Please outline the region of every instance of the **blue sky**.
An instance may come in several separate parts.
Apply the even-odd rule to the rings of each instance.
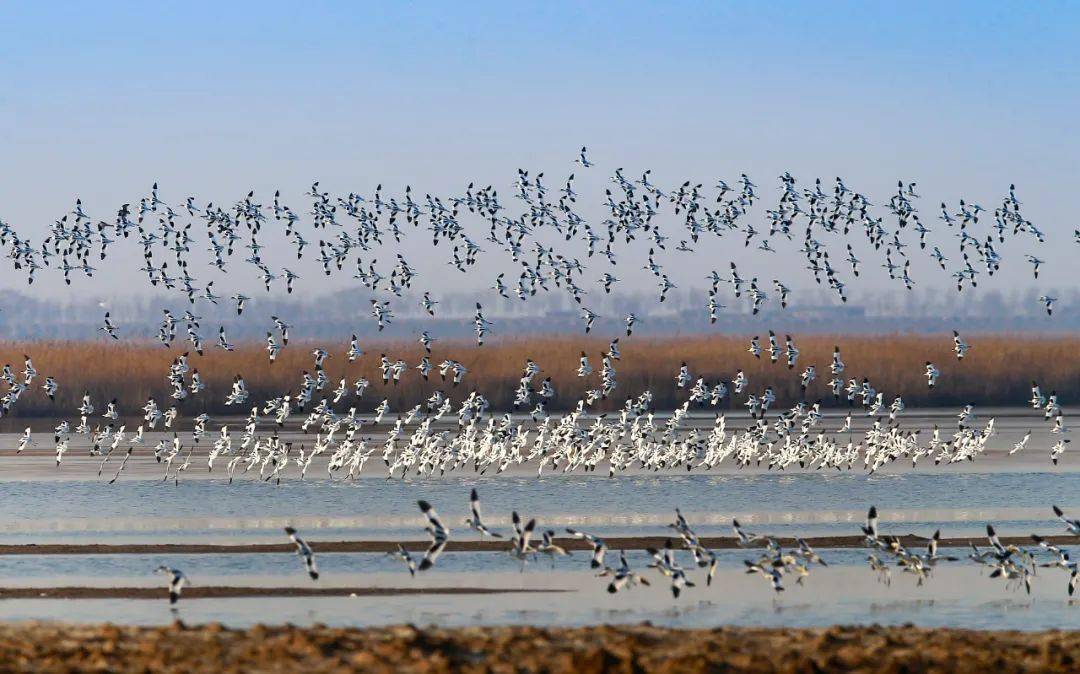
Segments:
[[[508,186],[518,165],[565,175],[577,147],[586,143],[602,167],[652,168],[666,181],[730,179],[745,171],[769,188],[784,169],[807,181],[839,175],[884,199],[898,179],[918,180],[929,206],[944,198],[995,202],[1014,181],[1038,223],[1062,241],[1079,222],[1069,201],[1078,178],[1080,90],[1080,4],[1047,2],[536,3],[513,8],[507,3],[204,3],[5,3],[0,58],[0,154],[6,165],[0,185],[0,218],[30,233],[64,213],[77,194],[104,218],[160,180],[166,193],[228,203],[252,188],[299,196],[314,178],[333,190],[370,191],[378,182],[446,193],[472,180]]]

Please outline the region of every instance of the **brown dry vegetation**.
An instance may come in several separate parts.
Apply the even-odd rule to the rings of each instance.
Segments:
[[[751,393],[773,385],[781,405],[800,399],[799,374],[809,363],[817,366],[818,376],[805,399],[833,401],[827,387],[833,345],[839,345],[846,365],[845,378],[867,378],[888,397],[900,394],[908,405],[953,405],[961,403],[1020,405],[1029,398],[1030,381],[1035,378],[1046,393],[1056,389],[1065,403],[1080,398],[1080,335],[1037,337],[1001,334],[965,335],[972,349],[961,363],[953,356],[951,335],[795,336],[801,354],[796,370],[749,355],[747,338],[725,336],[622,339],[622,360],[616,363],[618,387],[608,409],[647,389],[653,390],[656,409],[669,409],[685,400],[688,394],[675,388],[674,379],[682,360],[687,362],[694,377],[729,380],[740,367],[749,376]],[[378,367],[380,353],[417,365],[423,348],[412,342],[363,343],[366,354],[356,363],[345,362],[346,344],[290,342],[271,366],[261,344],[243,344],[230,354],[211,345],[202,356],[190,353],[191,366],[198,369],[208,389],[183,403],[183,413],[246,413],[223,405],[235,373],[244,376],[255,402],[299,390],[303,370],[314,370],[310,350],[318,344],[333,354],[325,367],[333,385],[344,375],[350,384],[362,375],[373,384],[361,401],[350,393],[339,408],[355,405],[365,412],[387,397],[394,411],[420,402],[438,388],[451,393],[450,382],[441,382],[436,370],[427,383],[411,368],[399,386],[383,385]],[[167,367],[184,348],[168,349],[153,343],[56,342],[0,343],[0,361],[20,370],[24,352],[32,356],[41,378],[18,402],[15,416],[72,415],[86,389],[100,410],[109,399],[118,397],[122,414],[136,415],[149,396],[168,406]],[[550,375],[559,394],[551,409],[573,406],[587,387],[599,387],[597,373],[585,381],[574,374],[583,348],[598,371],[607,340],[571,337],[542,337],[495,340],[480,348],[470,342],[435,342],[433,364],[452,356],[470,369],[455,398],[475,389],[487,396],[497,410],[509,409],[526,359],[532,357],[543,369],[535,383]],[[51,403],[38,386],[47,374],[55,377],[61,386],[55,403]],[[928,391],[924,375],[924,361],[933,361],[942,372],[937,388]]]
[[[642,625],[569,628],[475,627],[452,629],[403,626],[365,629],[265,627],[235,630],[216,625],[149,628],[26,623],[0,625],[0,658],[4,671],[165,672],[349,672],[575,672],[581,674],[624,672],[690,674],[712,672],[792,674],[818,672],[951,673],[1022,672],[1075,672],[1080,665],[1080,634],[1073,632],[989,632],[905,626],[834,627],[819,629],[725,627],[707,630],[675,630]]]

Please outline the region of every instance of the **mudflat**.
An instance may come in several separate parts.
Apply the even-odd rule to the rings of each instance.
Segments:
[[[540,589],[454,586],[446,587],[305,587],[187,586],[183,591],[184,599],[209,599],[275,597],[388,597],[408,595],[455,595],[530,594],[564,592],[557,589]],[[168,596],[168,589],[145,587],[105,587],[63,586],[59,587],[26,587],[0,588],[0,600],[23,599],[141,599],[160,600]]]
[[[293,553],[296,547],[291,544],[205,544],[151,543],[117,544],[0,544],[0,555],[152,554],[230,554]],[[411,551],[422,552],[430,546],[430,541],[360,540],[310,541],[315,552],[340,553],[388,553],[397,550],[400,545]],[[663,547],[670,536],[614,536],[604,538],[610,549],[639,550]],[[834,535],[802,538],[813,547],[821,549],[866,547],[865,536]],[[505,552],[510,544],[505,541],[473,540],[452,540],[447,543],[446,550],[457,552]],[[766,543],[763,539],[743,547],[735,537],[702,537],[700,542],[711,549],[765,548]],[[986,537],[943,537],[939,539],[939,547],[967,547],[971,545],[985,545]],[[592,545],[580,539],[553,537],[558,544],[568,550],[590,550]],[[907,534],[894,537],[906,547],[924,546],[929,538]],[[1046,534],[1041,538],[1053,545],[1070,545],[1077,541],[1075,536]],[[1003,545],[1031,545],[1030,536],[1000,536]],[[796,546],[798,540],[789,536],[777,536],[772,539],[785,548]]]

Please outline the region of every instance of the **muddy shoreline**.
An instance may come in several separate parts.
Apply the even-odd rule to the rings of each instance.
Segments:
[[[228,629],[216,624],[188,627],[179,622],[167,627],[76,626],[57,623],[19,623],[0,625],[0,660],[8,671],[287,672],[501,672],[627,672],[685,674],[717,672],[793,674],[810,672],[981,673],[988,672],[1075,672],[1080,665],[1080,632],[999,632],[871,626],[812,629],[720,628],[704,630],[661,629],[648,625],[569,628],[477,627],[452,629],[399,626],[365,629],[277,627],[257,626],[243,630]]]
[[[165,544],[0,544],[0,555],[79,555],[102,554],[246,554],[295,552],[295,546],[288,544]],[[423,551],[429,547],[430,541],[359,540],[355,541],[308,541],[316,552],[385,553],[395,551],[399,543],[412,551]],[[639,550],[663,547],[668,537],[658,536],[605,537],[608,549]],[[475,552],[505,551],[508,545],[507,541],[475,540],[451,540],[446,547],[446,551]],[[804,538],[813,548],[864,548],[864,536],[822,536]],[[971,544],[982,546],[988,545],[985,537],[941,538],[939,547],[967,547]],[[702,544],[712,549],[739,549],[738,540],[732,537],[701,537]],[[1080,538],[1069,535],[1045,535],[1045,540],[1056,545],[1072,545],[1080,543]],[[591,547],[583,540],[567,538],[555,538],[559,544],[570,550],[587,550]],[[926,545],[928,538],[909,534],[898,537],[907,548]],[[1030,536],[1001,536],[1002,544],[1032,545]],[[775,537],[777,541],[786,548],[797,544],[791,537]],[[752,547],[764,547],[764,543]]]

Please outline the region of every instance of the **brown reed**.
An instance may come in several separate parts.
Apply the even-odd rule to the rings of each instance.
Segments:
[[[621,339],[622,360],[616,362],[618,389],[601,407],[609,410],[647,389],[653,391],[655,409],[669,409],[684,402],[688,394],[674,386],[677,369],[685,360],[695,378],[730,380],[740,368],[750,380],[748,391],[757,393],[771,384],[782,406],[802,398],[798,375],[809,364],[817,365],[818,377],[804,396],[806,400],[833,403],[827,385],[833,345],[840,345],[846,379],[867,377],[890,400],[900,394],[910,406],[956,405],[969,402],[981,405],[1023,405],[1029,397],[1031,380],[1037,380],[1045,393],[1055,389],[1065,404],[1080,398],[1080,335],[1040,336],[999,334],[965,335],[972,348],[962,363],[953,356],[951,335],[894,335],[818,336],[795,337],[801,356],[794,370],[747,353],[748,339],[729,336],[644,338]],[[496,339],[480,347],[468,342],[435,342],[432,363],[453,357],[469,369],[463,384],[455,389],[435,371],[426,383],[414,368],[424,353],[420,343],[395,341],[362,343],[366,354],[353,364],[345,361],[346,344],[291,342],[271,365],[261,343],[242,344],[232,353],[209,346],[202,357],[190,351],[190,366],[198,369],[208,389],[179,405],[185,414],[243,414],[249,410],[224,405],[234,374],[242,374],[255,402],[299,391],[303,371],[314,371],[311,349],[320,345],[332,354],[325,367],[332,384],[315,397],[328,396],[341,377],[347,378],[351,393],[337,408],[368,411],[386,397],[395,411],[413,406],[439,388],[459,399],[474,389],[486,396],[497,411],[510,409],[526,358],[533,358],[543,369],[535,384],[548,375],[559,394],[549,409],[563,409],[576,403],[586,389],[600,387],[597,373],[586,380],[574,375],[583,349],[598,371],[607,340],[566,336]],[[39,378],[10,414],[17,416],[72,416],[87,390],[99,408],[116,397],[123,414],[134,415],[150,396],[165,408],[170,404],[167,371],[170,361],[185,350],[182,345],[170,349],[151,342],[0,342],[0,361],[20,371],[24,353],[32,356]],[[378,366],[380,353],[405,360],[411,367],[399,386],[383,385]],[[942,372],[937,388],[929,391],[924,375],[924,363],[931,360]],[[47,375],[55,377],[60,387],[54,403],[39,388]],[[361,401],[351,391],[352,382],[363,375],[372,383]]]

